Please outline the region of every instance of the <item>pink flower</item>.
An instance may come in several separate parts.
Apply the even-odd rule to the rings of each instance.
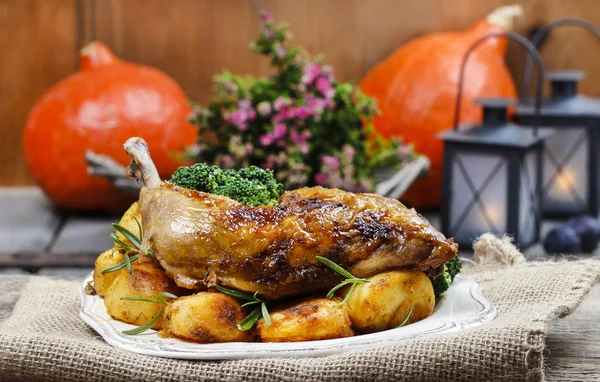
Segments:
[[[332,99],[335,95],[335,90],[332,86],[332,85],[330,81],[323,77],[319,77],[316,81],[316,89],[325,96],[326,99]]]
[[[269,169],[274,169],[275,167],[276,156],[273,154],[269,154],[266,158],[266,159],[261,165],[261,167]]]
[[[275,110],[280,110],[284,107],[288,106],[290,102],[290,100],[281,96],[274,101],[274,106]]]
[[[273,20],[272,15],[267,11],[263,9],[263,10],[260,11],[260,15],[259,16],[260,20],[264,23],[272,22]]]
[[[324,110],[325,105],[325,101],[323,99],[317,98],[313,98],[315,99],[310,99],[308,102],[308,111],[314,116],[319,116]]]
[[[286,51],[280,44],[276,44],[278,45],[274,46],[274,54],[277,58],[281,59],[286,56]]]
[[[287,130],[285,124],[281,123],[277,123],[274,127],[273,134],[272,134],[274,139],[279,139],[285,136],[286,130]]]
[[[274,140],[272,135],[267,133],[260,136],[259,141],[261,145],[265,147],[270,145],[272,144]]]
[[[271,113],[271,106],[269,102],[263,101],[264,102],[260,102],[257,106],[258,113],[263,116],[265,116]]]
[[[312,84],[317,77],[321,72],[321,65],[308,62],[304,65],[302,78],[301,80],[302,84],[307,85]]]
[[[294,114],[296,118],[305,119],[310,115],[309,110],[307,106],[302,105],[295,108],[295,112]]]
[[[326,175],[322,173],[319,173],[315,175],[315,183],[318,185],[326,185],[328,179]]]

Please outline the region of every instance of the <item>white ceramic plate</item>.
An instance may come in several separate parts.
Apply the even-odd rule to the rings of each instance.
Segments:
[[[123,330],[132,329],[134,326],[112,319],[106,311],[102,298],[97,295],[91,296],[84,294],[84,288],[92,278],[92,273],[80,284],[81,307],[80,317],[103,337],[106,342],[115,347],[141,354],[164,357],[185,359],[214,360],[271,357],[308,357],[328,355],[341,352],[383,345],[420,337],[436,335],[442,333],[461,331],[488,323],[496,317],[496,309],[482,295],[477,283],[465,277],[457,276],[445,298],[437,304],[435,312],[429,317],[421,321],[404,327],[376,333],[337,339],[306,342],[278,343],[233,343],[201,344],[166,338],[160,338],[154,330],[135,336],[122,334]]]

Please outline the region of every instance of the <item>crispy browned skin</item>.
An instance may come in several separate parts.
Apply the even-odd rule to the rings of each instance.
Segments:
[[[326,290],[340,282],[341,277],[317,260],[315,256],[327,257],[358,277],[367,277],[383,271],[401,267],[412,267],[424,271],[435,271],[456,254],[458,246],[438,232],[423,218],[397,201],[371,194],[359,194],[319,187],[299,189],[282,194],[279,207],[254,207],[240,204],[228,198],[181,188],[164,183],[156,187],[142,189],[140,196],[145,245],[154,245],[154,253],[168,274],[182,287],[199,290],[218,284],[249,292],[258,292],[262,296],[272,299],[295,295],[303,295]]]

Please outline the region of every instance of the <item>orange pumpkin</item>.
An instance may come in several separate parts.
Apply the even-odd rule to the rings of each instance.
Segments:
[[[510,6],[497,9],[484,20],[478,22],[466,31],[435,33],[419,37],[405,44],[371,70],[361,82],[360,87],[363,92],[376,98],[381,114],[374,119],[375,129],[385,137],[401,136],[407,141],[413,143],[416,151],[429,157],[431,164],[429,175],[414,184],[402,198],[416,208],[438,208],[441,198],[441,173],[443,157],[443,144],[435,134],[451,127],[453,123],[460,66],[467,50],[478,39],[489,33],[506,31],[511,28],[514,19],[523,12],[519,6]],[[478,122],[481,118],[480,109],[473,102],[475,98],[488,96],[516,98],[515,84],[504,62],[506,39],[490,39],[478,48],[470,57],[466,69],[461,110],[461,122]]]
[[[186,96],[182,90],[169,76],[154,68],[137,65],[120,60],[102,43],[92,42],[82,50],[79,71],[56,84],[38,100],[28,115],[24,135],[24,149],[27,166],[37,182],[48,197],[61,207],[72,210],[91,210],[114,211],[122,210],[130,201],[107,180],[88,175],[84,154],[88,149],[100,154],[107,154],[122,164],[127,164],[129,160],[122,148],[122,144],[131,136],[142,136],[149,144],[153,158],[162,177],[167,177],[182,164],[175,154],[194,142],[196,137],[196,129],[186,120],[191,110]]]

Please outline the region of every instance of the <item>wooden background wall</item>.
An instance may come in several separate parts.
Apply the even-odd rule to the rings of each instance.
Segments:
[[[517,31],[525,33],[533,27],[563,17],[583,17],[600,26],[600,0],[266,0],[0,0],[0,185],[31,184],[21,154],[22,127],[28,111],[37,98],[53,84],[78,69],[78,50],[93,38],[103,41],[123,59],[160,68],[177,80],[191,99],[205,102],[211,97],[211,77],[226,68],[235,73],[265,74],[268,64],[246,48],[258,31],[258,9],[265,8],[272,12],[276,20],[289,22],[297,42],[313,53],[324,52],[327,62],[333,65],[338,79],[357,81],[375,64],[404,42],[422,33],[466,28],[498,6],[516,3],[523,5],[526,16]],[[582,85],[583,93],[600,96],[600,45],[589,32],[575,28],[565,28],[554,33],[542,51],[547,69],[580,68],[588,72]],[[507,61],[516,78],[521,78],[524,55],[517,47],[510,47]]]

